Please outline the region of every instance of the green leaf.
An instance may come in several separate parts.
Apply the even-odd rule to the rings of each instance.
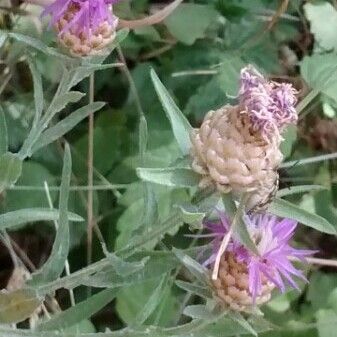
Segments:
[[[300,65],[301,73],[302,76],[309,86],[314,89],[314,93],[317,92],[321,92],[325,94],[331,98],[335,101],[337,101],[337,55],[332,53],[330,54],[315,54],[311,56],[305,56]]]
[[[240,242],[251,251],[256,254],[260,254],[259,253],[255,244],[251,237],[244,219],[245,201],[245,196],[241,199],[238,209],[236,206],[231,194],[223,194],[222,199],[225,209],[232,221],[232,225],[233,231],[236,235]]]
[[[142,325],[151,315],[158,306],[162,299],[164,294],[165,289],[167,285],[168,280],[168,276],[166,273],[161,279],[161,280],[158,285],[153,292],[146,303],[144,305],[143,310],[139,312],[135,319],[135,325]]]
[[[313,34],[315,38],[315,47],[317,51],[337,51],[337,38],[335,33],[337,29],[337,11],[333,5],[328,2],[324,1],[313,3],[307,3],[303,6],[304,8],[305,14],[310,23],[310,29]]]
[[[36,142],[32,150],[34,152],[49,144],[58,139],[71,130],[80,122],[84,119],[91,113],[95,112],[101,109],[106,103],[100,102],[96,102],[91,104],[90,104],[80,108],[69,115],[54,126],[44,131]]]
[[[173,252],[176,256],[179,261],[199,280],[202,284],[207,285],[209,284],[209,273],[207,269],[201,265],[195,260],[193,259],[182,251],[175,248],[173,248]]]
[[[291,155],[293,146],[297,139],[297,130],[296,126],[292,125],[291,125],[287,127],[283,134],[284,141],[281,144],[280,148],[282,153],[285,159]]]
[[[11,186],[16,183],[21,174],[22,168],[22,161],[16,155],[9,152],[8,152],[0,156],[0,193],[6,188]]]
[[[37,331],[42,331],[59,330],[67,328],[79,323],[84,320],[89,318],[103,308],[113,300],[116,296],[120,288],[115,288],[113,289],[106,289],[90,297],[86,300],[77,304],[70,308],[55,315],[45,322],[41,323],[38,327]]]
[[[271,204],[268,209],[269,212],[280,217],[283,217],[293,219],[307,226],[315,229],[321,232],[329,234],[335,235],[337,232],[334,226],[330,224],[327,220],[322,217],[312,213],[308,212],[293,204],[287,201],[283,200],[277,197]]]
[[[69,230],[68,205],[69,191],[71,176],[71,155],[69,146],[66,142],[65,149],[60,193],[59,206],[59,217],[58,226],[55,239],[51,253],[48,259],[41,269],[34,273],[32,279],[28,282],[32,287],[37,287],[41,284],[47,283],[56,279],[60,276],[64,268],[65,262],[68,256],[70,243]]]
[[[218,315],[212,312],[204,305],[188,305],[190,306],[186,306],[183,312],[184,315],[192,318],[193,319],[201,319],[207,321],[213,319],[218,316]]]
[[[175,283],[178,287],[192,294],[194,294],[205,299],[212,298],[212,292],[209,287],[206,287],[193,283],[186,282],[178,280]]]
[[[4,112],[1,106],[0,107],[0,157],[8,151],[8,138],[6,121]]]
[[[32,75],[34,87],[34,96],[35,110],[35,114],[33,124],[33,128],[37,127],[39,121],[41,117],[43,111],[44,101],[43,88],[42,83],[42,79],[41,75],[36,66],[35,60],[29,54],[27,58],[27,59],[30,70]]]
[[[242,327],[249,333],[255,336],[258,336],[258,334],[255,330],[243,316],[238,312],[230,311],[228,314],[228,316],[236,322]]]
[[[57,113],[61,111],[70,103],[75,103],[85,96],[85,94],[81,92],[75,91],[70,91],[63,94],[57,95],[48,108],[47,113],[46,111],[46,116],[53,116]]]
[[[56,221],[59,216],[59,211],[55,209],[41,208],[32,208],[30,209],[23,209],[6,213],[0,215],[0,230],[10,229],[27,223],[41,221]],[[68,212],[68,216],[70,221],[79,222],[84,221],[84,219],[78,215],[70,212]]]
[[[200,178],[200,176],[190,169],[177,167],[171,167],[167,168],[137,168],[136,173],[142,180],[162,185],[173,187],[194,187],[198,185]]]
[[[197,206],[185,204],[186,205],[179,205],[177,206],[181,212],[181,217],[184,222],[191,225],[201,224],[202,221],[206,215],[206,213],[202,212],[199,211]]]
[[[190,152],[191,144],[190,136],[193,130],[189,122],[178,107],[158,77],[155,71],[152,68],[151,72],[151,76],[155,89],[163,107],[170,122],[175,137],[181,150],[184,155],[188,154]]]
[[[169,286],[163,288],[161,298],[155,309],[146,320],[146,324],[142,325],[142,326],[136,322],[138,317],[142,319],[149,315],[147,314],[143,316],[144,307],[149,304],[149,306],[147,310],[152,311],[152,306],[157,303],[151,301],[150,304],[149,300],[158,288],[158,284],[161,282],[161,278],[157,278],[129,287],[124,287],[119,294],[117,298],[116,310],[118,315],[130,328],[141,329],[145,326],[152,324],[159,326],[163,325],[166,326],[176,317],[177,301],[174,294]],[[159,298],[154,298],[155,302]],[[153,336],[151,332],[149,336]]]
[[[15,291],[8,293],[0,293],[0,324],[18,323],[25,320],[33,314],[35,310],[39,307],[41,303],[41,299],[39,299],[34,291],[27,289],[23,289]]]
[[[320,191],[325,190],[328,188],[327,187],[319,185],[299,185],[295,186],[292,186],[282,189],[277,192],[277,196],[280,198],[289,195],[304,193],[315,191]]]
[[[46,198],[45,191],[43,187],[43,183],[46,182],[51,186],[56,184],[56,177],[43,165],[33,160],[26,161],[23,161],[22,172],[14,187],[6,191],[6,195],[7,211],[12,211],[27,208],[31,208],[46,207]],[[58,194],[52,191],[51,196],[54,202]],[[40,188],[41,190],[35,192],[33,188]],[[24,186],[22,191],[20,186]]]
[[[23,34],[11,32],[7,32],[8,36],[31,47],[40,51],[45,54],[58,57],[58,58],[66,60],[74,60],[74,59],[66,55],[59,52],[54,48],[49,47],[39,40],[29,36]]]
[[[329,309],[321,309],[317,311],[315,315],[317,320],[317,328],[319,337],[330,337],[335,335],[337,327],[337,315],[333,310]]]
[[[166,20],[165,18],[165,23],[169,31],[177,40],[182,42],[188,45],[192,45],[198,38],[203,38],[205,34],[206,30],[210,24],[216,20],[218,13],[211,6],[195,4],[189,3],[191,4],[181,4]]]
[[[109,261],[118,275],[122,277],[125,277],[137,272],[138,272],[144,268],[147,261],[148,261],[148,257],[143,258],[141,261],[137,261],[131,262],[125,261],[116,255],[116,254],[108,252],[104,244],[103,246],[103,250]]]

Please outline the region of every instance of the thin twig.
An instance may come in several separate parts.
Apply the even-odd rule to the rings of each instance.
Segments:
[[[92,258],[92,235],[94,219],[93,218],[93,188],[92,190],[93,182],[93,166],[94,146],[93,142],[94,134],[94,114],[90,112],[88,120],[88,152],[87,156],[88,178],[88,184],[89,190],[88,188],[87,203],[87,265],[91,264]],[[93,103],[94,99],[94,74],[91,74],[89,80],[89,104]]]
[[[294,166],[295,167],[308,164],[315,163],[323,161],[332,160],[337,159],[337,152],[334,152],[334,153],[316,156],[303,159],[296,160],[283,163],[282,165],[281,163],[281,168],[289,168]]]
[[[69,190],[74,192],[83,191],[87,191],[90,189],[96,191],[105,191],[110,190],[127,189],[129,185],[130,184],[113,184],[109,185],[95,185],[91,187],[87,186],[71,186]],[[18,185],[15,185],[10,187],[9,186],[8,190],[30,191],[39,191],[44,192],[45,188],[41,186]],[[56,186],[49,186],[49,191],[60,191],[60,187]]]
[[[307,257],[306,256],[305,261],[310,264],[324,266],[328,266],[337,268],[337,260],[333,260],[318,258],[311,257]],[[297,258],[289,257],[289,260],[294,261],[298,261],[298,259]]]
[[[140,116],[144,116],[144,112],[143,111],[138,93],[134,81],[130,72],[127,65],[126,60],[123,53],[121,48],[119,47],[121,46],[117,46],[117,50],[119,58],[121,62],[125,66],[121,67],[121,68],[125,75],[129,83],[131,92],[133,95],[135,100],[135,104],[137,109]]]
[[[193,70],[181,71],[172,73],[172,77],[190,76],[197,76],[204,75],[202,76],[215,75],[219,73],[219,71],[218,70],[206,69],[204,70]]]

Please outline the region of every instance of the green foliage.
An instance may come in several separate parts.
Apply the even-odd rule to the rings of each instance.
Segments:
[[[298,262],[309,282],[299,282],[299,292],[274,293],[271,301],[252,314],[239,314],[218,305],[210,278],[211,270],[202,264],[212,252],[211,237],[203,237],[203,221],[217,217],[215,208],[224,209],[230,219],[233,235],[252,252],[259,254],[254,240],[247,229],[245,201],[248,196],[221,195],[211,188],[204,190],[199,189],[200,176],[191,169],[191,135],[208,111],[237,101],[240,69],[250,62],[267,76],[294,83],[299,91],[299,127],[289,127],[283,134],[281,150],[286,160],[280,171],[280,190],[267,212],[300,222],[292,244],[320,251],[323,263],[335,265],[335,258],[337,211],[336,158],[335,140],[326,129],[314,134],[313,129],[319,119],[335,120],[337,105],[336,7],[334,1],[274,1],[192,0],[182,4],[160,23],[128,30],[119,28],[115,39],[104,54],[81,58],[71,57],[55,43],[55,34],[41,26],[39,6],[26,5],[17,7],[15,0],[0,7],[0,211],[0,239],[3,245],[0,260],[3,264],[0,281],[10,276],[8,266],[27,267],[28,279],[16,283],[18,288],[0,293],[0,335],[6,337],[216,337],[220,336],[311,337],[334,336],[337,322],[337,287],[335,270],[330,267],[320,268],[321,260],[309,260],[309,264]],[[124,0],[114,6],[114,14],[120,17],[120,26],[127,26],[126,20],[140,18],[162,6],[147,0]],[[93,187],[88,182],[88,132],[86,118],[94,113]],[[94,235],[92,244],[86,240],[88,221],[88,193],[91,189],[93,196]],[[89,95],[88,76],[94,76],[94,99]]]

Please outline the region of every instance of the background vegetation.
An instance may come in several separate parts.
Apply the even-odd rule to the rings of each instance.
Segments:
[[[21,288],[24,278],[40,268],[24,289],[0,298],[0,335],[5,337],[22,336],[92,336],[161,336],[237,336],[241,335],[327,337],[334,336],[337,325],[337,289],[336,256],[337,196],[336,163],[333,159],[337,157],[337,6],[335,1],[202,0],[185,2],[161,24],[129,31],[120,29],[113,51],[107,58],[74,60],[57,48],[54,32],[46,28],[40,17],[41,8],[16,1],[2,0],[0,8],[0,98],[0,223],[2,247],[0,251],[1,287],[9,290]],[[308,284],[301,284],[301,292],[290,291],[283,295],[275,294],[271,302],[262,308],[264,316],[248,317],[210,313],[203,304],[204,288],[198,288],[190,271],[199,277],[197,266],[185,256],[196,257],[198,251],[195,247],[204,243],[185,237],[199,225],[203,211],[196,207],[199,196],[193,188],[171,187],[141,182],[136,173],[136,167],[166,168],[182,156],[151,79],[150,70],[154,69],[177,104],[194,127],[199,126],[206,112],[231,102],[237,93],[239,70],[248,63],[254,64],[271,79],[292,82],[299,91],[299,126],[287,130],[282,149],[286,162],[281,171],[281,188],[296,185],[316,185],[286,198],[301,208],[314,229],[299,225],[296,245],[319,250],[319,260],[307,266]],[[122,0],[115,8],[115,15],[124,18],[135,18],[160,8],[165,2]],[[92,187],[87,180],[88,129],[86,117],[95,111],[94,146],[94,181]],[[93,208],[94,229],[93,242],[87,241],[87,208]],[[89,101],[89,75],[94,73],[94,103]],[[12,330],[13,324],[30,317],[16,328],[36,327],[35,331]],[[92,249],[91,264],[87,268],[87,255]],[[41,308],[40,298],[45,298],[45,306]],[[67,257],[66,272],[62,268]]]

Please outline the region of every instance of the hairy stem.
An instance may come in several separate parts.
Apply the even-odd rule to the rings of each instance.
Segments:
[[[87,155],[88,179],[87,209],[87,264],[90,265],[92,260],[92,236],[94,220],[93,217],[93,166],[94,146],[93,142],[94,132],[94,114],[90,112],[88,120],[88,151]],[[94,102],[94,74],[92,74],[89,79],[89,104]]]

